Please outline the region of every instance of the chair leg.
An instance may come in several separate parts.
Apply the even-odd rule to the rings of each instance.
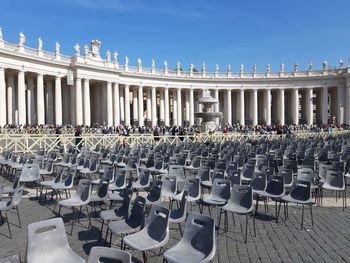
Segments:
[[[178,223],[179,228],[180,232],[180,236],[182,237],[183,235],[181,224],[182,223]]]
[[[7,212],[8,211],[5,211],[5,215],[8,228],[10,237],[11,240],[12,238],[12,234],[10,226],[8,217]]]
[[[91,208],[91,212],[89,212],[88,205],[86,205],[86,208],[89,221],[89,226],[88,227],[90,230],[91,226],[91,214],[92,210]]]
[[[73,227],[75,219],[76,221],[75,215],[75,211],[74,207],[72,207],[73,215],[73,217],[71,225],[71,235],[70,233],[71,237],[73,233]]]
[[[245,230],[245,234],[244,243],[247,243],[247,235],[248,221],[248,214],[246,214],[246,219]]]
[[[252,214],[253,225],[254,233],[254,237],[256,237],[256,231],[255,218],[254,214]]]
[[[276,223],[278,223],[280,213],[281,205],[281,199],[278,206],[277,216],[276,219]],[[276,203],[277,205],[277,202]]]
[[[19,211],[18,206],[16,206],[17,213],[20,229],[22,227],[21,222]]]
[[[303,229],[303,225],[304,215],[304,205],[302,205],[302,216],[301,227],[301,231]]]
[[[143,263],[147,263],[147,256],[146,251],[142,251],[143,261]]]
[[[314,224],[313,217],[312,206],[310,203],[310,211],[311,217],[312,227]]]
[[[259,199],[259,195],[256,195],[256,200],[255,213],[255,217],[257,215],[258,211]]]

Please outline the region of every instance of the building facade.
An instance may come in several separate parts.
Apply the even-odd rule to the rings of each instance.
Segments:
[[[286,72],[282,63],[279,72],[271,72],[268,64],[264,73],[257,73],[254,64],[250,73],[246,72],[242,64],[238,73],[232,72],[230,64],[225,72],[220,72],[217,64],[214,72],[207,72],[205,63],[198,72],[191,64],[189,71],[183,71],[179,62],[172,71],[165,60],[160,70],[152,60],[152,68],[143,68],[141,58],[137,62],[137,67],[129,66],[129,60],[126,56],[122,64],[118,62],[118,52],[108,52],[103,59],[100,54],[101,41],[93,40],[90,46],[81,47],[77,44],[74,48],[75,56],[63,56],[60,51],[60,44],[56,43],[55,52],[51,53],[43,50],[43,42],[39,37],[37,49],[25,46],[25,36],[21,32],[19,36],[19,42],[15,44],[5,41],[0,30],[0,127],[9,124],[56,124],[89,125],[96,123],[112,126],[121,124],[138,126],[171,125],[191,125],[199,123],[194,117],[194,112],[201,111],[201,105],[197,102],[207,88],[219,102],[213,110],[223,112],[223,119],[216,122],[245,125],[250,124],[325,124],[329,123],[350,124],[350,68],[341,64],[336,69],[330,69],[325,61],[321,70],[314,70],[309,63],[307,71],[299,71],[296,63],[293,72]]]

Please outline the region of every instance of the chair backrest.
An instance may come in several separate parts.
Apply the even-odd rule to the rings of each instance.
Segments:
[[[16,189],[15,190],[12,196],[10,201],[7,202],[7,209],[9,210],[18,205],[22,199],[23,187],[24,186],[21,186]]]
[[[101,178],[101,180],[99,182],[97,193],[98,197],[103,198],[107,198],[108,193],[109,179],[110,178]]]
[[[312,183],[314,183],[314,173],[312,169],[310,168],[300,168],[302,169],[298,169],[297,178],[298,180],[309,181]]]
[[[169,171],[168,175],[171,176],[175,176],[180,179],[183,179],[184,178],[184,174],[183,167],[182,165],[169,165]]]
[[[224,159],[219,159],[216,164],[216,167],[215,168],[226,170],[226,160]]]
[[[148,200],[152,202],[160,201],[161,197],[162,187],[163,181],[157,180],[152,182],[152,186],[147,197]]]
[[[114,179],[114,169],[113,165],[105,165],[104,168],[104,172],[102,177],[104,178],[108,178],[111,183]]]
[[[250,179],[252,178],[254,171],[254,166],[249,165],[245,164],[244,164],[242,169],[241,172],[241,179],[251,180]]]
[[[140,185],[145,186],[149,184],[150,182],[150,170],[145,170],[143,169],[140,171],[139,178]]]
[[[199,156],[195,156],[192,161],[192,167],[197,167],[195,168],[200,167],[201,159],[201,157]]]
[[[215,220],[208,216],[199,213],[189,212],[187,218],[184,231],[184,234],[180,242],[192,247],[205,255],[205,258],[214,256],[216,249],[215,224]]]
[[[184,185],[182,193],[183,192],[186,190],[187,190],[190,197],[195,198],[199,197],[201,191],[200,188],[200,179],[198,178],[187,178]]]
[[[167,175],[162,177],[162,191],[167,191],[175,194],[177,191],[177,180],[176,176],[171,176]]]
[[[146,204],[146,202],[145,198],[141,196],[137,196],[134,201],[130,214],[130,215],[127,220],[131,220],[135,223],[141,226],[144,222],[144,212]]]
[[[285,192],[284,180],[284,176],[274,175],[272,177],[271,175],[267,183],[267,185],[265,191],[266,192],[269,194],[279,196],[283,196]]]
[[[126,186],[126,171],[121,170],[117,170],[116,175],[115,181],[115,185],[119,188],[127,187]]]
[[[285,187],[286,186],[291,186],[294,180],[293,174],[293,170],[288,168],[282,167],[281,167],[278,173],[278,175],[283,176],[284,178]]]
[[[255,171],[253,174],[252,179],[251,177],[250,185],[252,189],[252,190],[259,191],[263,191],[266,189],[267,181],[267,177],[266,173],[258,171]]]
[[[91,188],[91,184],[90,180],[86,179],[80,179],[77,186],[76,194],[83,203],[89,203],[90,199]]]
[[[340,190],[344,190],[345,188],[345,182],[343,174],[341,174],[339,170],[333,170],[329,169],[328,171],[327,169],[325,183],[335,188],[337,188]]]
[[[228,200],[230,196],[230,189],[231,183],[230,181],[225,179],[215,178],[213,181],[213,183],[210,195],[214,198],[217,197],[224,198],[222,199]]]
[[[201,166],[198,170],[197,177],[200,178],[201,182],[205,181],[209,181],[210,179],[210,167],[206,166]]]
[[[240,185],[241,183],[241,179],[239,173],[234,169],[228,169],[227,172],[227,178],[225,178],[231,182],[231,186],[235,184],[236,184]]]
[[[123,197],[122,205],[117,209],[114,211],[118,211],[118,213],[121,213],[125,215],[125,217],[128,217],[129,215],[129,210],[132,198],[133,192],[131,189],[128,189],[124,190],[122,195]]]
[[[291,197],[297,200],[305,202],[311,202],[312,195],[311,192],[311,185],[310,181],[296,180],[295,180],[291,189],[291,192],[289,193]]]
[[[237,204],[247,209],[251,209],[253,205],[253,196],[252,187],[247,185],[233,185],[231,190],[230,199],[227,201],[230,203]]]
[[[145,228],[145,229],[150,237],[155,240],[159,242],[160,242],[167,238],[169,234],[169,216],[170,212],[167,208],[160,206],[156,205],[152,205],[151,209],[146,221]]]
[[[179,217],[184,217],[185,220],[187,208],[187,203],[188,191],[186,190],[184,190],[183,193],[180,203],[180,207],[176,210],[179,212]]]
[[[28,225],[28,236],[27,249],[26,262],[31,263],[41,262],[43,259],[48,258],[57,257],[57,251],[63,252],[66,250],[70,249],[66,234],[66,231],[63,222],[62,218],[54,218],[43,221],[33,223]]]
[[[39,180],[40,178],[39,169],[39,165],[37,164],[24,164],[22,170],[20,177],[20,181],[25,181],[28,179],[30,179],[32,181]]]
[[[88,263],[102,263],[106,262],[121,263],[131,263],[132,261],[131,253],[124,251],[113,248],[103,247],[99,247],[95,246],[94,248],[93,246],[89,254]]]
[[[64,181],[64,185],[67,187],[72,187],[74,182],[74,178],[76,174],[77,167],[78,166],[74,165],[69,168],[67,176]]]

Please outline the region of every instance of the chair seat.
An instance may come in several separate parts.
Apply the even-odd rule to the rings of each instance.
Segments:
[[[8,202],[12,201],[9,199],[5,199],[7,200],[3,199],[1,202],[0,200],[0,211],[4,211],[7,210],[8,204]]]
[[[116,209],[114,210],[109,210],[101,211],[100,214],[100,218],[105,221],[114,221],[121,220],[125,218],[125,214],[118,213],[118,210]]]
[[[206,254],[195,249],[193,247],[186,243],[180,243],[168,250],[163,254],[164,258],[170,262],[175,263],[182,263],[203,262],[208,262],[206,261],[202,261],[207,258]],[[209,262],[209,257],[208,260]]]
[[[286,202],[290,202],[298,204],[312,204],[308,201],[305,201],[296,199],[292,197],[292,196],[288,194],[288,195],[285,196],[280,199]]]
[[[51,188],[54,190],[61,190],[68,189],[71,187],[64,185],[66,184],[62,182],[60,183],[55,183],[51,185]]]
[[[335,191],[341,191],[345,190],[345,186],[344,186],[341,188],[332,186],[327,183],[324,183],[322,186],[323,190],[324,189]]]
[[[3,194],[10,194],[14,192],[13,186],[4,186],[3,189]]]
[[[116,202],[120,201],[120,202],[124,200],[123,196],[120,195],[120,192],[115,192],[113,193],[109,193],[108,198],[109,200],[114,201],[118,201]]]
[[[280,198],[284,196],[285,194],[276,195],[265,192],[262,192],[260,195],[264,197],[271,198]]]
[[[200,196],[196,197],[188,196],[187,199],[188,202],[192,202],[196,201],[200,199]],[[172,198],[177,201],[181,201],[182,197],[182,193],[180,193],[176,195]]]
[[[238,204],[235,204],[230,202],[228,203],[222,207],[223,210],[228,212],[240,214],[245,214],[249,213],[253,211],[253,206],[249,209],[248,209],[245,207]]]
[[[168,241],[169,237],[168,233],[166,236],[163,240],[159,241],[152,238],[146,233],[143,231],[141,231],[136,233],[129,236],[124,237],[123,239],[124,243],[131,247],[131,248],[142,251],[149,250],[157,248],[164,246]]]
[[[41,181],[40,184],[41,186],[45,186],[48,187],[52,186],[55,182],[54,180],[49,180],[47,181]]]
[[[132,183],[132,189],[145,188],[149,187],[149,185],[141,185],[139,181],[136,181]]]
[[[26,183],[27,182],[33,182],[40,181],[40,179],[38,177],[34,176],[24,176],[26,177],[21,177],[20,180],[20,182]]]
[[[209,197],[205,198],[203,200],[204,203],[214,205],[225,205],[227,201],[227,200],[218,197],[214,199]]]
[[[184,216],[183,212],[178,209],[171,211],[169,217],[169,222],[175,223],[179,223],[184,221],[186,217]]]
[[[86,261],[82,258],[76,254],[69,248],[67,249],[55,249],[48,251],[45,254],[45,251],[41,251],[39,252],[35,261],[37,263],[63,263],[61,262],[68,263],[85,263]]]
[[[137,222],[130,220],[127,223],[126,220],[120,220],[118,221],[113,221],[109,223],[108,224],[108,228],[112,233],[114,235],[122,235],[131,234],[139,231],[141,228],[139,224]]]
[[[90,202],[101,202],[106,200],[107,198],[107,196],[102,198],[103,197],[99,197],[97,193],[92,193],[90,197]]]
[[[85,205],[86,203],[81,201],[81,200],[78,196],[74,196],[68,199],[59,201],[58,204],[59,205],[65,207],[73,207]]]
[[[205,181],[201,182],[201,185],[207,187],[212,187],[212,185],[213,185],[211,180],[209,181]]]

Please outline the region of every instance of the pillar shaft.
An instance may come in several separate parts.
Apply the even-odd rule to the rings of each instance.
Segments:
[[[54,104],[53,97],[54,99],[53,92],[53,83],[52,79],[48,78],[47,78],[45,82],[45,105],[46,119],[45,123],[48,124],[54,124]]]
[[[152,118],[152,108],[151,110],[152,106],[151,95],[151,91],[149,90],[148,89],[146,93],[147,97],[147,101],[146,104],[147,102],[146,108],[147,114],[147,118],[150,122]]]
[[[157,124],[157,109],[156,92],[156,87],[152,87],[152,106],[151,104],[152,108],[152,126],[156,126]]]
[[[265,98],[264,96],[265,101],[265,105],[264,109],[265,113],[265,119],[266,125],[271,125],[271,91],[272,90],[268,89],[266,90],[265,91]]]
[[[252,117],[253,125],[257,125],[258,123],[258,94],[256,89],[254,90],[253,90],[251,94],[252,98],[252,106],[251,104],[252,110]]]
[[[143,88],[144,87],[140,86],[138,88],[138,114],[139,126],[143,126],[144,124],[144,103]]]
[[[88,79],[84,79],[84,98],[83,102],[84,114],[84,125],[90,126],[91,124],[91,115],[90,98],[90,86],[89,81]]]
[[[25,87],[25,72],[23,71],[19,71],[18,74],[18,92],[17,96],[18,110],[18,123],[23,125],[26,124],[26,106]]]
[[[183,112],[182,105],[182,97],[181,90],[179,87],[177,90],[177,120],[178,118],[177,124],[181,126],[183,124],[182,121],[182,110]]]
[[[160,118],[163,122],[164,121],[165,115],[165,111],[164,106],[165,108],[164,99],[164,92],[162,89],[159,93],[160,97]]]
[[[39,125],[44,124],[45,124],[45,112],[44,93],[43,75],[38,73],[37,77],[37,100],[36,98],[37,104],[37,122]]]
[[[119,84],[117,83],[113,83],[113,92],[114,100],[113,98],[114,118],[114,126],[118,126],[120,123],[120,107],[119,88]]]
[[[279,92],[279,94],[278,113],[279,124],[284,125],[285,125],[285,94],[284,89],[280,89]]]
[[[178,114],[177,107],[177,95],[176,90],[174,90],[172,91],[173,99],[173,125],[174,125],[178,126],[179,124],[178,123],[178,119],[177,112]]]
[[[242,88],[239,92],[239,103],[240,109],[239,113],[240,119],[240,123],[241,125],[245,125],[245,104],[244,100],[245,94],[244,96],[244,91]]]
[[[76,98],[75,96],[76,102],[76,125],[82,125],[83,123],[83,112],[82,95],[82,86],[81,79],[76,77],[75,90]]]
[[[5,72],[3,68],[0,68],[0,113],[1,111],[0,118],[0,125],[1,127],[5,125],[6,125],[6,119],[7,115],[6,111],[6,89],[5,76]]]
[[[15,104],[15,100],[14,89],[15,91],[14,84],[14,77],[13,75],[9,75],[7,79],[7,123],[10,124],[14,124],[15,120],[14,115],[15,109],[14,111]]]
[[[165,117],[164,122],[165,120],[165,125],[168,126],[170,125],[169,118],[169,90],[167,86],[164,90],[164,100],[165,108],[164,106]]]
[[[322,87],[321,91],[322,93],[321,98],[322,96],[321,107],[321,112],[322,124],[328,124],[328,87]]]
[[[107,126],[111,127],[112,125],[113,127],[113,103],[112,88],[112,84],[111,82],[107,82],[106,86],[107,92]]]
[[[306,111],[306,120],[308,125],[314,124],[313,123],[313,103],[312,99],[313,93],[313,88],[312,90],[311,88],[306,90],[306,101],[305,99],[306,105],[305,109]]]
[[[194,125],[194,90],[191,88],[189,92],[189,96],[190,110],[190,125]]]
[[[125,125],[130,125],[130,96],[129,85],[125,85],[124,92],[125,108]]]
[[[27,123],[29,124],[33,124],[34,122],[34,110],[35,112],[33,105],[34,107],[34,82],[32,78],[28,78],[27,83]]]
[[[61,81],[61,77],[57,76],[56,75],[55,82],[55,124],[58,125],[62,125],[62,94]]]

